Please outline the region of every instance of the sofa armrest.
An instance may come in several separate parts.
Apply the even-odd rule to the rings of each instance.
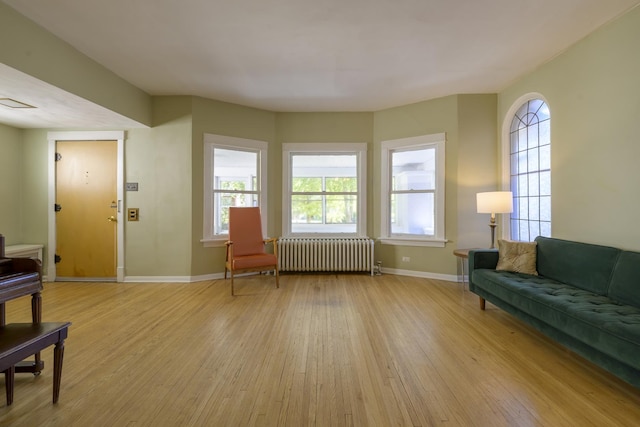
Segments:
[[[471,274],[473,270],[480,269],[495,269],[497,265],[499,256],[498,249],[475,249],[469,251],[469,274]]]

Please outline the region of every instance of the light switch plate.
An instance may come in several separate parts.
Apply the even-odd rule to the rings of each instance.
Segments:
[[[128,221],[139,221],[139,208],[128,208],[127,211],[127,217]]]

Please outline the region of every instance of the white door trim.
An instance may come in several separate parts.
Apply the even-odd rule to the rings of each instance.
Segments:
[[[125,131],[65,131],[63,132],[47,132],[48,146],[48,238],[47,263],[47,279],[55,282],[56,274],[55,256],[56,240],[56,218],[54,208],[56,196],[55,154],[57,141],[86,141],[117,140],[117,201],[118,205],[117,212],[117,260],[116,273],[118,282],[124,282],[125,261],[124,246],[124,210],[123,206],[124,192],[124,151]]]

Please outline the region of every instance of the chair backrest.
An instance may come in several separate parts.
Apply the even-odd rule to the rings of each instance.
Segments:
[[[229,240],[233,242],[233,252],[234,256],[240,256],[265,253],[264,241],[263,238],[260,211],[259,207],[229,207]]]

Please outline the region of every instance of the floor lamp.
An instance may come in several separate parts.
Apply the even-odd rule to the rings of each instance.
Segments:
[[[490,213],[491,217],[489,225],[491,229],[491,244],[490,248],[495,248],[495,238],[496,214],[501,213],[511,213],[513,210],[513,199],[512,192],[508,191],[498,191],[494,192],[487,192],[477,193],[477,213]]]

